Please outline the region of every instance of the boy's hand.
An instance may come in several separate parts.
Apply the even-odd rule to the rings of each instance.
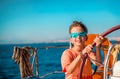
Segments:
[[[83,49],[82,54],[88,53],[86,54],[88,54],[92,51],[93,47],[90,43],[89,45],[88,45]]]
[[[98,46],[102,43],[104,38],[103,37],[99,35],[100,36],[97,36],[94,40],[94,41],[96,44],[96,46]]]

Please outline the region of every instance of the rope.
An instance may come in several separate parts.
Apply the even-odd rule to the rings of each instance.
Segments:
[[[53,71],[55,72],[50,72],[46,74],[39,77],[39,78],[43,78],[52,74],[63,73],[62,71]]]
[[[17,47],[14,47],[14,52],[12,57],[13,61],[14,59],[16,63],[19,64],[21,74],[20,72],[21,76],[21,78],[24,78],[28,76],[33,76],[33,69],[30,62],[30,55],[31,57],[30,52],[31,47],[25,47],[21,48]],[[33,49],[33,48],[32,47],[32,49]]]
[[[36,75],[37,77],[39,73],[38,70],[38,60],[37,51],[38,49],[42,49],[47,48],[45,49],[52,48],[68,48],[68,46],[47,46],[36,48],[30,47],[26,47],[26,46],[22,48],[18,47],[15,46],[14,49],[13,56],[12,54],[12,58],[18,65],[19,63],[20,70],[21,78],[34,77],[33,74],[33,70],[34,62],[37,62],[35,63],[36,65]],[[39,77],[42,78],[51,74],[60,73],[62,73],[62,71],[53,71],[55,72],[51,72],[46,74],[42,76]],[[32,65],[30,62],[30,57],[33,56]],[[33,52],[30,54],[31,50],[30,52],[31,48]]]

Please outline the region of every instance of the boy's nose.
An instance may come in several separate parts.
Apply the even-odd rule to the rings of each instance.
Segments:
[[[81,38],[80,34],[79,36],[78,34],[77,38]]]

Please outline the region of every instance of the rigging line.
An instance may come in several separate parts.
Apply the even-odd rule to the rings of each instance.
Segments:
[[[43,78],[47,76],[52,74],[63,73],[62,71],[58,70],[56,71],[50,72],[46,74],[39,77],[39,78]]]
[[[38,47],[37,50],[39,49],[43,49],[54,48],[69,48],[69,46],[41,46],[43,47]]]
[[[98,61],[91,58],[89,59],[97,63],[98,65],[103,66],[104,66],[104,64],[99,62]]]

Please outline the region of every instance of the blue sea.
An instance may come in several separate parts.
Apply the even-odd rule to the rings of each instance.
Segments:
[[[70,44],[68,43],[39,43],[37,44],[4,44],[0,45],[0,79],[18,79],[22,78],[20,76],[20,71],[19,66],[12,58],[14,47],[14,46],[21,47],[27,46],[31,46],[35,48],[39,48],[47,46],[67,46]],[[61,71],[61,64],[60,60],[62,53],[66,48],[51,48],[45,49],[47,48],[41,48],[43,49],[39,49],[37,50],[38,56],[39,72],[39,76],[44,76],[46,74],[51,73],[55,71]],[[64,79],[64,73],[58,73],[54,74],[55,73],[51,74],[42,78],[43,79]]]
[[[43,43],[27,44],[1,44],[0,47],[0,79],[19,79],[21,78],[20,75],[19,65],[15,62],[12,58],[14,47],[15,46],[23,47],[26,46],[31,46],[35,48],[38,48],[46,46],[69,46],[69,43],[67,42],[65,43]],[[65,76],[64,73],[55,73],[51,74],[52,72],[57,71],[61,71],[61,60],[60,62],[61,56],[62,54],[65,49],[68,49],[65,47],[61,48],[47,48],[49,49],[45,48],[39,49],[37,51],[38,55],[38,59],[39,69],[38,68],[39,73],[39,77],[42,76],[44,76],[44,77],[40,79],[64,79]],[[116,43],[116,41],[111,42],[114,43]],[[46,75],[45,74],[50,74],[46,76],[43,75]],[[35,76],[35,73],[34,74]]]

